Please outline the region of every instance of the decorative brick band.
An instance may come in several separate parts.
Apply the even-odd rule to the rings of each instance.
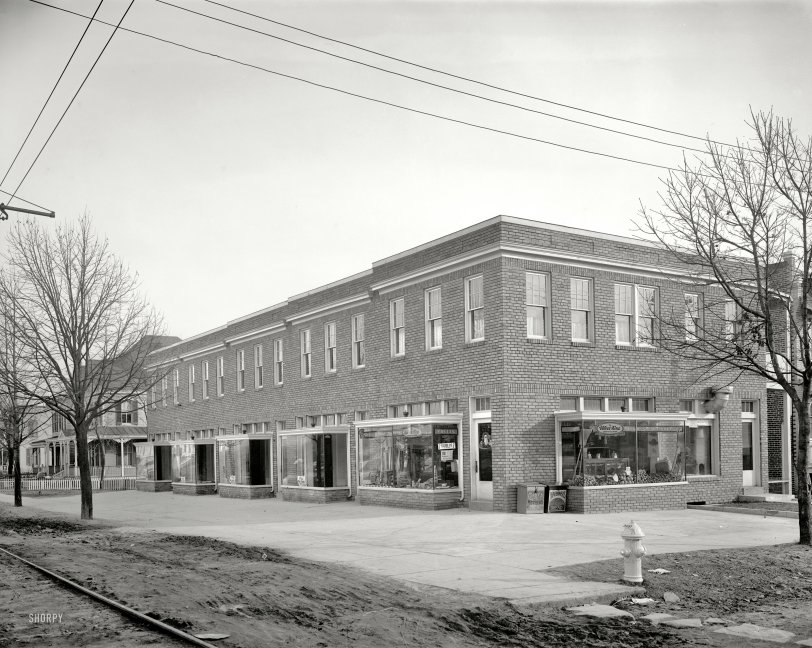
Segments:
[[[346,501],[349,497],[350,493],[350,488],[324,489],[314,488],[284,487],[280,488],[283,501],[314,503],[326,503]]]
[[[172,490],[172,484],[171,480],[166,480],[150,481],[144,480],[144,481],[135,481],[135,487],[137,491],[148,492],[167,492]]]
[[[409,490],[377,488],[359,488],[358,497],[360,505],[376,505],[412,509],[437,510],[461,507],[465,504],[459,501],[460,493],[459,489],[425,490]]]
[[[216,485],[213,483],[195,483],[173,482],[172,485],[173,494],[186,495],[213,495],[216,491]]]
[[[274,488],[270,485],[244,485],[220,484],[218,490],[219,497],[241,499],[249,499],[268,498],[275,497]]]

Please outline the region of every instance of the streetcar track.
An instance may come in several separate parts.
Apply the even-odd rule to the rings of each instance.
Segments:
[[[0,547],[1,552],[20,562],[51,579],[82,595],[101,603],[107,607],[113,609],[126,616],[137,620],[155,631],[201,648],[220,648],[212,644],[121,603],[85,587],[74,581],[59,574],[34,563],[6,549]]]

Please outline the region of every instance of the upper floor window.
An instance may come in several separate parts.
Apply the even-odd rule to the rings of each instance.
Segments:
[[[352,317],[352,362],[354,368],[364,367],[365,363],[365,342],[364,319],[364,314],[357,314]]]
[[[617,344],[644,346],[653,346],[655,341],[655,321],[657,314],[657,288],[627,284],[615,284],[615,312],[616,340]]]
[[[202,364],[202,380],[203,384],[202,388],[203,392],[203,400],[208,399],[210,395],[210,385],[209,362],[205,360]]]
[[[165,408],[167,405],[167,401],[168,379],[166,376],[163,376],[161,380],[161,396],[162,404]]]
[[[732,340],[736,337],[738,326],[738,308],[736,302],[732,298],[724,301],[724,335],[727,340]]]
[[[441,287],[430,289],[425,292],[426,349],[437,349],[442,348],[442,312]]]
[[[405,355],[405,304],[404,297],[390,301],[390,356],[395,357]]]
[[[157,407],[156,394],[156,387],[153,385],[150,390],[150,396],[151,406],[153,410]]]
[[[685,337],[686,341],[696,341],[700,327],[700,314],[701,310],[700,303],[700,295],[695,293],[684,293],[685,307],[685,319],[684,323],[685,331]]]
[[[188,384],[189,388],[188,395],[189,402],[195,402],[195,381],[196,377],[195,372],[195,365],[193,364],[188,367]]]
[[[136,401],[124,401],[117,406],[116,411],[116,425],[128,424],[132,424],[134,425],[138,423],[138,409]]]
[[[570,278],[570,285],[571,334],[573,341],[584,342],[590,342],[593,338],[592,293],[592,283],[590,279]]]
[[[336,322],[330,322],[325,324],[324,331],[325,361],[325,373],[332,373],[336,372],[337,368],[336,330]]]
[[[173,397],[173,401],[175,405],[180,405],[179,396],[179,370],[175,369],[174,374]]]
[[[311,376],[312,369],[311,364],[311,335],[310,329],[306,329],[300,332],[301,365],[301,374],[304,379]]]
[[[237,391],[244,391],[245,387],[245,354],[244,349],[241,349],[236,352],[236,369],[237,387]]]
[[[484,296],[483,277],[481,275],[465,279],[465,309],[466,313],[465,330],[467,342],[483,340],[485,336],[484,307]]]
[[[274,379],[276,384],[279,385],[283,384],[284,380],[284,356],[283,339],[278,339],[274,341]]]
[[[549,302],[549,276],[545,274],[526,272],[525,276],[526,288],[526,297],[525,301],[526,307],[527,338],[549,338],[550,319]]]
[[[225,392],[224,360],[223,356],[219,356],[216,361],[217,369],[217,384],[218,396],[223,396]]]
[[[261,344],[254,346],[254,381],[255,389],[259,389],[263,387],[264,382],[263,365],[263,348]]]

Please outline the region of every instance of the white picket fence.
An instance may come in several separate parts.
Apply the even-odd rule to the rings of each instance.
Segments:
[[[22,479],[22,491],[80,490],[80,482],[79,478],[68,478],[66,479]],[[103,490],[113,491],[124,490],[135,490],[135,477],[105,477]],[[14,485],[13,479],[0,479],[0,490],[9,490],[13,489]],[[96,477],[91,477],[91,482],[93,490],[99,490],[99,479]]]

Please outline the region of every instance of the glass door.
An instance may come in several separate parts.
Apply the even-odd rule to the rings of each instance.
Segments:
[[[750,487],[755,485],[755,475],[754,464],[755,454],[754,450],[755,446],[753,433],[754,431],[754,425],[753,421],[742,421],[742,482],[744,487]]]
[[[493,501],[493,473],[492,466],[493,440],[490,421],[475,421],[475,462],[474,481],[476,500]]]

